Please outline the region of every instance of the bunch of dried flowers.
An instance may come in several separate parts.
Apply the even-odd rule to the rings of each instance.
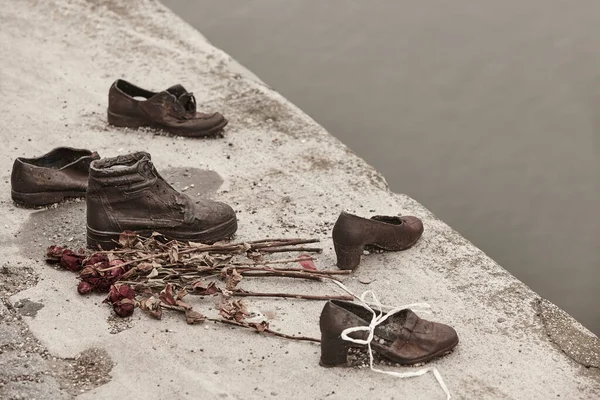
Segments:
[[[312,253],[321,252],[320,248],[302,246],[319,241],[315,239],[269,239],[240,243],[217,243],[210,245],[199,243],[168,240],[157,232],[148,238],[143,238],[132,232],[123,232],[119,239],[120,248],[110,251],[79,250],[75,251],[59,246],[49,246],[45,256],[49,263],[55,263],[68,270],[78,273],[80,281],[77,290],[82,295],[92,292],[108,292],[108,296],[104,302],[112,305],[114,312],[121,317],[131,316],[137,307],[154,318],[161,319],[163,308],[183,313],[188,324],[197,324],[208,320],[252,329],[288,338],[317,341],[318,339],[287,335],[270,330],[266,320],[259,323],[246,321],[249,314],[241,300],[232,299],[237,296],[285,297],[320,300],[335,299],[352,299],[348,296],[291,294],[287,293],[260,293],[243,290],[239,286],[245,276],[260,277],[285,277],[315,280],[336,279],[335,275],[344,275],[349,271],[318,271],[313,262],[313,257],[304,254],[298,257],[270,260],[266,256],[273,253],[290,252]],[[208,318],[183,301],[188,294],[207,296],[220,294],[223,299],[219,307],[220,318]],[[280,268],[272,265],[299,263],[302,268]]]

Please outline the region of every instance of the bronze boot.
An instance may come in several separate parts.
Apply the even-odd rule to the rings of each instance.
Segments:
[[[89,150],[64,147],[59,147],[42,156],[34,158],[26,158],[20,157],[15,160],[11,175],[11,196],[16,203],[27,206],[34,207],[47,205],[59,202],[69,198],[85,197],[88,181],[88,175],[91,162],[99,158],[98,154]]]
[[[456,332],[451,326],[422,319],[409,309],[405,309],[391,316],[375,328],[374,335],[371,345],[373,351],[394,362],[405,365],[427,362],[436,357],[441,356],[449,352],[457,345],[459,340]],[[349,342],[342,339],[341,334],[345,329],[353,327],[368,327],[372,317],[372,313],[360,304],[345,301],[331,300],[325,304],[320,317],[321,343],[321,365],[329,367],[347,365],[347,353],[349,347],[367,348],[367,346]],[[365,331],[348,334],[352,338],[365,340],[369,334]]]
[[[337,257],[337,266],[341,269],[355,269],[358,265],[365,246],[369,246],[388,251],[398,251],[407,249],[417,242],[424,230],[422,222],[419,218],[412,216],[374,216],[370,219],[363,218],[343,211],[334,225],[332,236]]]
[[[122,231],[134,231],[143,236],[149,236],[155,231],[169,238],[178,240],[210,243],[230,237],[237,229],[237,222],[234,210],[226,204],[209,200],[193,200],[184,194],[178,192],[161,177],[154,167],[149,153],[139,152],[132,154],[99,160],[92,163],[90,170],[87,197],[87,247],[96,249],[100,247],[105,250],[114,248]]]

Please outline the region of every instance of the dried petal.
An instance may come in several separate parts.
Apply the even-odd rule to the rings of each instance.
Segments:
[[[60,259],[60,265],[64,268],[74,272],[80,271],[82,268],[82,262],[84,258],[84,255],[79,255],[75,253],[70,250],[65,250],[62,255]]]
[[[141,262],[143,263],[138,264],[136,268],[137,268],[140,273],[145,274],[151,272],[155,267],[153,264],[145,262]]]
[[[152,296],[151,297],[141,300],[138,304],[141,309],[157,319],[162,319],[162,309],[160,305],[161,301]]]
[[[317,269],[315,265],[311,259],[307,259],[309,260],[305,260],[299,261],[299,262],[304,269],[316,271]],[[299,259],[308,258],[312,258],[308,255],[304,254],[299,256]]]
[[[136,233],[131,231],[125,231],[120,234],[119,239],[119,244],[124,248],[134,248],[138,241],[138,237]]]
[[[252,322],[246,323],[250,326],[255,328],[257,332],[263,332],[269,328],[269,323],[266,321],[261,321],[260,323]]]
[[[241,300],[233,300],[235,301],[225,302],[220,305],[220,315],[229,320],[235,320],[236,322],[240,322],[244,320],[249,314]]]
[[[99,278],[101,276],[99,271],[96,268],[92,267],[85,267],[80,273],[80,278],[84,280],[89,282],[89,279],[95,278]]]
[[[201,295],[210,295],[221,292],[221,289],[217,286],[216,286],[215,282],[211,282],[207,284],[202,278],[193,283],[192,287],[194,294]]]
[[[128,285],[122,284],[119,288],[119,295],[123,298],[125,298],[133,300],[135,297],[135,290],[131,287]]]
[[[192,308],[192,306],[186,303],[181,300],[176,300],[176,305],[181,307],[187,310]]]
[[[186,289],[181,289],[183,290],[179,290],[176,294],[176,299],[179,300],[183,299],[188,293]]]
[[[106,303],[110,303],[115,304],[121,301],[121,300],[128,299],[133,301],[135,298],[135,290],[128,285],[123,284],[121,285],[113,285],[110,287],[109,294],[104,301]]]
[[[197,324],[201,323],[205,321],[206,317],[200,313],[191,309],[186,309],[185,315],[186,317],[186,322],[189,324]]]
[[[164,289],[160,292],[159,296],[160,300],[167,304],[172,305],[176,305],[176,302],[173,296],[173,288],[171,284],[167,284]]]
[[[108,267],[108,258],[106,254],[102,253],[97,253],[93,254],[84,261],[83,265],[86,266],[96,266],[100,268],[103,268]],[[100,263],[103,265],[96,265]]]
[[[46,250],[46,260],[49,262],[58,262],[61,258],[63,253],[66,249],[63,248],[58,246],[52,245],[53,246],[49,246]]]
[[[177,246],[173,246],[168,250],[169,258],[171,264],[175,264],[179,261],[179,257],[178,250]]]
[[[243,278],[241,274],[237,272],[238,271],[234,268],[228,275],[226,279],[226,289],[231,291],[234,290],[239,283]]]

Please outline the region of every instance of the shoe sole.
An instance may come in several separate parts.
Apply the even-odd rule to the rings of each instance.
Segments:
[[[161,130],[168,133],[185,137],[202,137],[213,136],[219,133],[229,123],[225,119],[217,125],[203,130],[195,131],[167,127],[157,124],[151,124],[144,120],[139,118],[126,116],[107,111],[108,119],[108,123],[117,127],[137,129],[143,127]]]
[[[14,202],[21,206],[30,208],[46,206],[73,198],[84,198],[86,194],[85,192],[77,191],[66,191],[44,192],[27,193],[15,191],[11,189],[11,196]]]
[[[459,341],[458,339],[453,343],[447,347],[436,352],[436,353],[422,357],[419,359],[407,361],[408,360],[394,358],[392,353],[391,355],[388,348],[380,345],[375,338],[371,343],[373,353],[376,353],[390,361],[405,366],[413,365],[423,363],[425,363],[444,356],[454,351],[455,347],[458,345]],[[324,362],[322,358],[319,361],[319,365],[326,368],[343,367],[347,367],[352,366],[347,363],[347,350],[351,347],[363,350],[367,350],[367,347],[363,345],[359,345],[349,342],[342,357],[344,362],[328,364]]]
[[[169,239],[174,240],[208,243],[213,243],[217,241],[231,237],[237,231],[237,219],[234,217],[226,222],[201,232],[181,234],[163,234],[160,229],[154,230],[137,230],[134,232],[143,237],[149,237],[155,232],[161,233]],[[93,249],[111,250],[119,247],[119,239],[121,232],[110,232],[95,230],[87,225],[87,244],[88,248]]]

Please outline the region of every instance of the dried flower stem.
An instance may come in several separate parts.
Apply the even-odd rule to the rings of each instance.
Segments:
[[[267,253],[288,252],[293,252],[297,251],[304,252],[313,252],[320,253],[322,252],[322,248],[310,247],[283,247],[281,248],[268,248],[260,249],[262,253],[263,252]],[[305,260],[307,259],[302,259]]]
[[[353,297],[348,295],[307,295],[299,294],[277,293],[273,293],[251,292],[243,290],[238,289],[231,292],[233,296],[248,297],[270,297],[291,298],[313,300],[346,300],[350,301],[353,300]]]
[[[247,266],[260,265],[281,264],[294,263],[302,261],[311,261],[316,259],[313,257],[306,256],[304,257],[299,257],[283,259],[275,260],[266,260],[258,262],[232,262],[228,264],[233,265],[243,265],[241,266],[249,265]]]
[[[264,331],[275,336],[293,340],[304,341],[309,341],[319,343],[322,341],[316,338],[301,336],[288,335],[280,332],[274,331],[267,327]],[[245,324],[230,320],[221,319],[207,318],[208,321],[216,322],[225,324],[247,328],[255,330],[255,328],[251,326]]]
[[[289,335],[282,333],[267,328],[263,331],[273,335],[288,339],[303,341],[310,341],[320,343],[320,339],[310,337]],[[248,329],[256,330],[254,327],[244,323],[235,321],[216,318],[212,318],[206,317],[207,321],[215,322],[235,326],[242,327]],[[177,311],[185,313],[185,308],[162,303],[159,305],[163,308]]]
[[[245,243],[250,245],[254,249],[261,249],[274,247],[291,246],[302,244],[316,243],[320,241],[319,239],[268,239],[264,240],[245,242]]]
[[[280,271],[251,271],[237,270],[241,275],[249,277],[281,277],[298,278],[312,280],[322,281],[323,278],[328,279],[336,279],[329,276],[325,276],[321,275],[304,273],[299,273]]]

